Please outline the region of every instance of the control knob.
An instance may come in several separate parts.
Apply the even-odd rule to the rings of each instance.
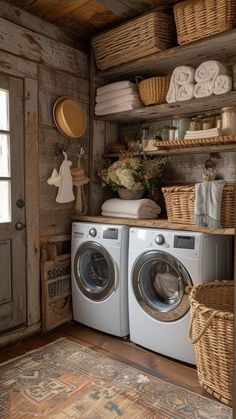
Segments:
[[[92,237],[96,237],[97,233],[97,230],[95,228],[91,228],[89,231],[89,235]]]
[[[162,245],[163,244],[165,240],[163,235],[159,234],[158,234],[155,239],[155,241],[158,245]]]

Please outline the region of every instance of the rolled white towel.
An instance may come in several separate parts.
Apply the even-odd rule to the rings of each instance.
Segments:
[[[194,85],[193,83],[189,83],[179,87],[177,90],[176,99],[176,101],[183,101],[192,99],[194,96]]]
[[[217,75],[223,75],[228,74],[228,71],[226,67],[220,62],[216,60],[211,60],[201,63],[195,72],[195,79],[197,83],[206,82],[214,80]]]
[[[130,94],[128,95],[126,95],[115,98],[112,98],[104,102],[98,103],[95,105],[95,109],[96,111],[100,111],[106,109],[106,108],[110,108],[117,105],[121,105],[124,103],[130,103],[139,102],[139,97],[138,95]],[[141,102],[140,103],[141,105]]]
[[[232,89],[232,79],[230,76],[226,75],[218,75],[215,79],[213,85],[213,93],[217,95],[222,94],[224,94],[230,92]]]
[[[102,216],[114,217],[121,218],[125,218],[142,219],[154,219],[158,217],[158,214],[156,213],[151,214],[149,213],[140,213],[139,215],[123,213],[107,212],[102,211]]]
[[[154,214],[158,215],[161,210],[159,206],[152,200],[145,198],[137,200],[124,200],[117,198],[113,198],[104,202],[102,206],[102,212],[109,213],[113,213],[120,214],[125,214],[134,215],[138,217],[142,216],[143,217],[147,214]]]
[[[212,81],[206,81],[204,82],[196,83],[194,89],[194,97],[197,98],[202,98],[210,96],[213,94],[213,85]]]
[[[142,103],[138,101],[133,101],[135,102],[129,102],[118,105],[112,107],[108,107],[101,110],[97,110],[95,106],[95,114],[99,116],[100,115],[106,115],[115,113],[122,112],[130,110],[138,109],[143,107]]]
[[[174,69],[174,70],[172,74],[169,89],[166,98],[167,103],[172,103],[176,101],[178,92],[180,86],[186,85],[194,82],[194,77],[195,71],[192,67],[188,66],[179,66]]]
[[[136,86],[135,84],[129,81],[121,81],[119,82],[111,83],[107,85],[97,88],[96,92],[98,96],[99,95],[105,94],[107,93],[122,89],[129,88]]]
[[[104,94],[97,95],[95,99],[97,103],[102,103],[111,99],[116,98],[123,96],[132,94],[135,95],[139,95],[137,86],[135,84],[133,87],[127,88],[123,88],[119,90],[115,90],[111,92]]]

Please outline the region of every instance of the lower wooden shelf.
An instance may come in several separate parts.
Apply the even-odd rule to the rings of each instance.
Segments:
[[[79,221],[95,223],[112,224],[124,225],[144,227],[169,229],[187,231],[201,232],[213,234],[228,235],[235,235],[235,228],[226,228],[216,229],[205,227],[200,227],[196,225],[187,226],[182,224],[177,224],[171,223],[166,219],[141,219],[123,218],[111,217],[99,216],[79,215],[75,215],[71,218],[75,221]]]

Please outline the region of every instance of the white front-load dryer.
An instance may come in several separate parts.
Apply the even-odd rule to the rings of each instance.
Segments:
[[[128,307],[128,226],[93,224],[82,222],[74,222],[72,226],[72,292],[73,314],[75,320],[83,324],[98,330],[114,335],[122,337],[129,334]]]
[[[195,360],[193,346],[188,342],[189,317],[189,300],[185,287],[213,280],[230,279],[231,275],[231,253],[232,241],[230,236],[211,235],[193,232],[136,228],[130,228],[129,253],[129,310],[130,340],[144,347],[173,358],[194,364]]]

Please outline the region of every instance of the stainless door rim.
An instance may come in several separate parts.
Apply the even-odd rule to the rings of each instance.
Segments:
[[[75,254],[73,266],[75,278],[78,286],[80,290],[85,296],[91,300],[96,301],[102,301],[108,298],[116,288],[116,274],[115,263],[111,256],[105,248],[101,244],[92,241],[88,241],[80,245]],[[81,257],[89,250],[93,250],[98,253],[104,258],[107,264],[108,268],[108,277],[106,286],[99,291],[95,291],[94,288],[90,287],[84,279],[81,273]]]
[[[190,276],[186,269],[178,259],[172,255],[162,251],[156,250],[148,251],[139,256],[134,265],[132,273],[132,286],[137,301],[143,310],[155,319],[166,322],[175,321],[184,316],[189,309],[189,299],[185,291],[185,287],[193,284]],[[148,288],[149,283],[148,282],[148,268],[154,266],[155,262],[163,262],[170,265],[176,273],[176,281],[178,281],[178,292],[179,298],[172,301],[171,304],[166,304],[162,302],[157,298],[153,304],[153,302],[144,291],[144,285],[150,291]]]

